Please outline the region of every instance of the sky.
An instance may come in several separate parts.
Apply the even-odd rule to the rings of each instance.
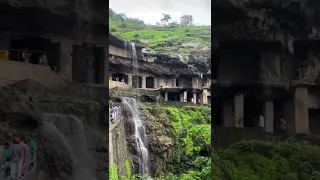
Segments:
[[[194,25],[211,25],[211,0],[109,0],[109,7],[117,13],[123,13],[127,15],[127,17],[134,18],[138,18],[149,24],[154,24],[162,19],[164,13],[169,14],[172,18],[171,22],[175,20],[178,22],[182,15],[193,15]]]

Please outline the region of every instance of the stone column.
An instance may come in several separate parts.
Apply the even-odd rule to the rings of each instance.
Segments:
[[[207,93],[208,90],[207,89],[203,89],[202,96],[202,103],[204,104],[208,104],[208,100],[207,97],[208,91]]]
[[[183,102],[187,102],[187,91],[184,91],[183,94]]]
[[[146,76],[142,76],[141,80],[142,78],[142,89],[146,89]]]
[[[263,115],[265,119],[265,121],[264,128],[266,132],[273,133],[274,131],[274,105],[273,101],[266,101],[264,105]]]
[[[295,129],[295,133],[308,134],[309,134],[309,128],[308,101],[308,91],[307,87],[296,87],[294,94],[294,119]]]
[[[61,41],[60,50],[61,51],[60,58],[60,68],[62,76],[63,76],[69,80],[71,81],[72,79],[72,61],[73,43],[70,41],[72,40],[63,40]]]
[[[193,103],[196,104],[197,102],[197,93],[193,93]]]
[[[128,85],[131,87],[133,87],[133,78],[132,74],[128,74]]]
[[[238,127],[243,127],[244,121],[244,95],[240,93],[239,93],[235,95],[234,100],[234,110],[235,112],[234,111],[235,126]]]
[[[182,92],[180,92],[180,102],[184,102],[184,93]]]
[[[226,127],[234,127],[235,125],[235,123],[232,109],[233,105],[232,101],[224,100],[223,103],[223,118],[222,116],[223,121],[223,125]]]
[[[165,101],[168,101],[168,92],[166,90],[165,95]]]

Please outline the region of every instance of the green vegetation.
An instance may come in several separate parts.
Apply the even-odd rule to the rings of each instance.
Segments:
[[[109,179],[112,180],[118,180],[118,169],[116,164],[110,164],[109,167]]]
[[[252,141],[245,141],[238,143],[227,149],[221,150],[219,149],[213,150],[212,156],[213,164],[213,180],[219,180],[223,179],[228,180],[315,180],[320,179],[320,147],[312,145],[306,142],[297,142],[293,140],[288,140],[284,142],[274,142]]]
[[[187,106],[182,108],[170,107],[165,107],[169,113],[172,118],[173,135],[175,141],[174,160],[177,165],[174,173],[180,174],[176,176],[171,174],[164,179],[170,180],[177,179],[185,180],[198,179],[207,180],[211,179],[211,157],[200,156],[200,151],[210,152],[211,146],[211,115],[210,117],[211,109],[204,106]]]
[[[161,24],[159,21],[156,25],[147,25],[141,20],[134,18],[129,18],[123,14],[119,14],[115,13],[112,9],[109,9],[109,30],[112,34],[117,35],[121,38],[130,41],[134,40],[138,40],[147,45],[151,52],[165,54],[186,56],[191,54],[194,51],[198,51],[203,49],[207,49],[210,45],[211,37],[211,26],[193,26],[193,20],[191,15],[185,15],[181,17],[181,22],[170,22],[171,18],[169,14],[164,14],[164,16],[161,20]],[[124,16],[124,19],[120,18]]]
[[[161,105],[152,106],[149,104],[144,104],[143,107],[145,111],[152,115],[150,118],[148,114],[149,121],[160,123],[164,126],[170,127],[174,143],[172,155],[172,159],[170,164],[174,164],[175,165],[166,169],[171,169],[171,172],[162,172],[160,176],[155,179],[162,180],[211,180],[211,159],[210,155],[211,149],[211,108],[204,106],[184,106],[180,107]]]

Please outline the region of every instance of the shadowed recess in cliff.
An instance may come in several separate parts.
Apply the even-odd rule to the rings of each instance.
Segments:
[[[95,173],[97,163],[88,151],[88,147],[84,127],[82,121],[76,117],[71,115],[53,114],[42,114],[43,121],[43,125],[42,129],[41,134],[47,137],[49,137],[54,145],[53,147],[61,153],[67,153],[70,159],[72,168],[72,180],[96,180]]]

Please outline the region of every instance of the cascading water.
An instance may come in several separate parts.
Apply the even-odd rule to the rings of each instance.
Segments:
[[[134,88],[138,88],[139,86],[138,74],[138,70],[139,64],[138,66],[138,61],[135,45],[132,41],[131,43],[131,49],[132,55],[133,69],[132,74],[133,72],[133,82],[132,84]]]
[[[135,136],[136,148],[138,153],[139,161],[139,174],[142,175],[146,174],[150,175],[149,166],[149,158],[148,149],[146,148],[147,140],[146,132],[140,117],[138,102],[133,98],[124,97],[123,100],[122,98],[124,104],[127,104],[130,109],[132,113],[132,117],[134,122],[135,130],[134,134]],[[135,43],[131,42],[129,47],[131,47],[132,62],[133,66],[132,72],[133,76],[133,80],[132,84],[134,88],[138,88],[139,86],[139,81],[138,77],[139,73],[138,70],[139,66],[138,61],[135,45]],[[125,44],[126,47],[129,44]],[[138,89],[136,89],[136,90],[138,94]]]
[[[131,112],[132,112],[132,117],[134,122],[135,130],[135,140],[139,159],[140,157],[139,170],[139,174],[143,175],[146,174],[150,175],[149,166],[149,155],[147,147],[146,149],[147,140],[146,131],[141,119],[140,118],[139,107],[137,101],[133,98],[124,97],[122,100],[124,104],[125,104],[129,107]]]
[[[44,121],[43,126],[43,131],[49,135],[55,134],[65,147],[69,155],[70,155],[73,167],[73,180],[96,180],[95,175],[95,169],[94,167],[95,161],[88,151],[87,141],[85,135],[85,130],[83,124],[80,119],[76,118],[75,116],[58,114],[43,114]],[[69,135],[64,134],[62,129],[65,129]]]

